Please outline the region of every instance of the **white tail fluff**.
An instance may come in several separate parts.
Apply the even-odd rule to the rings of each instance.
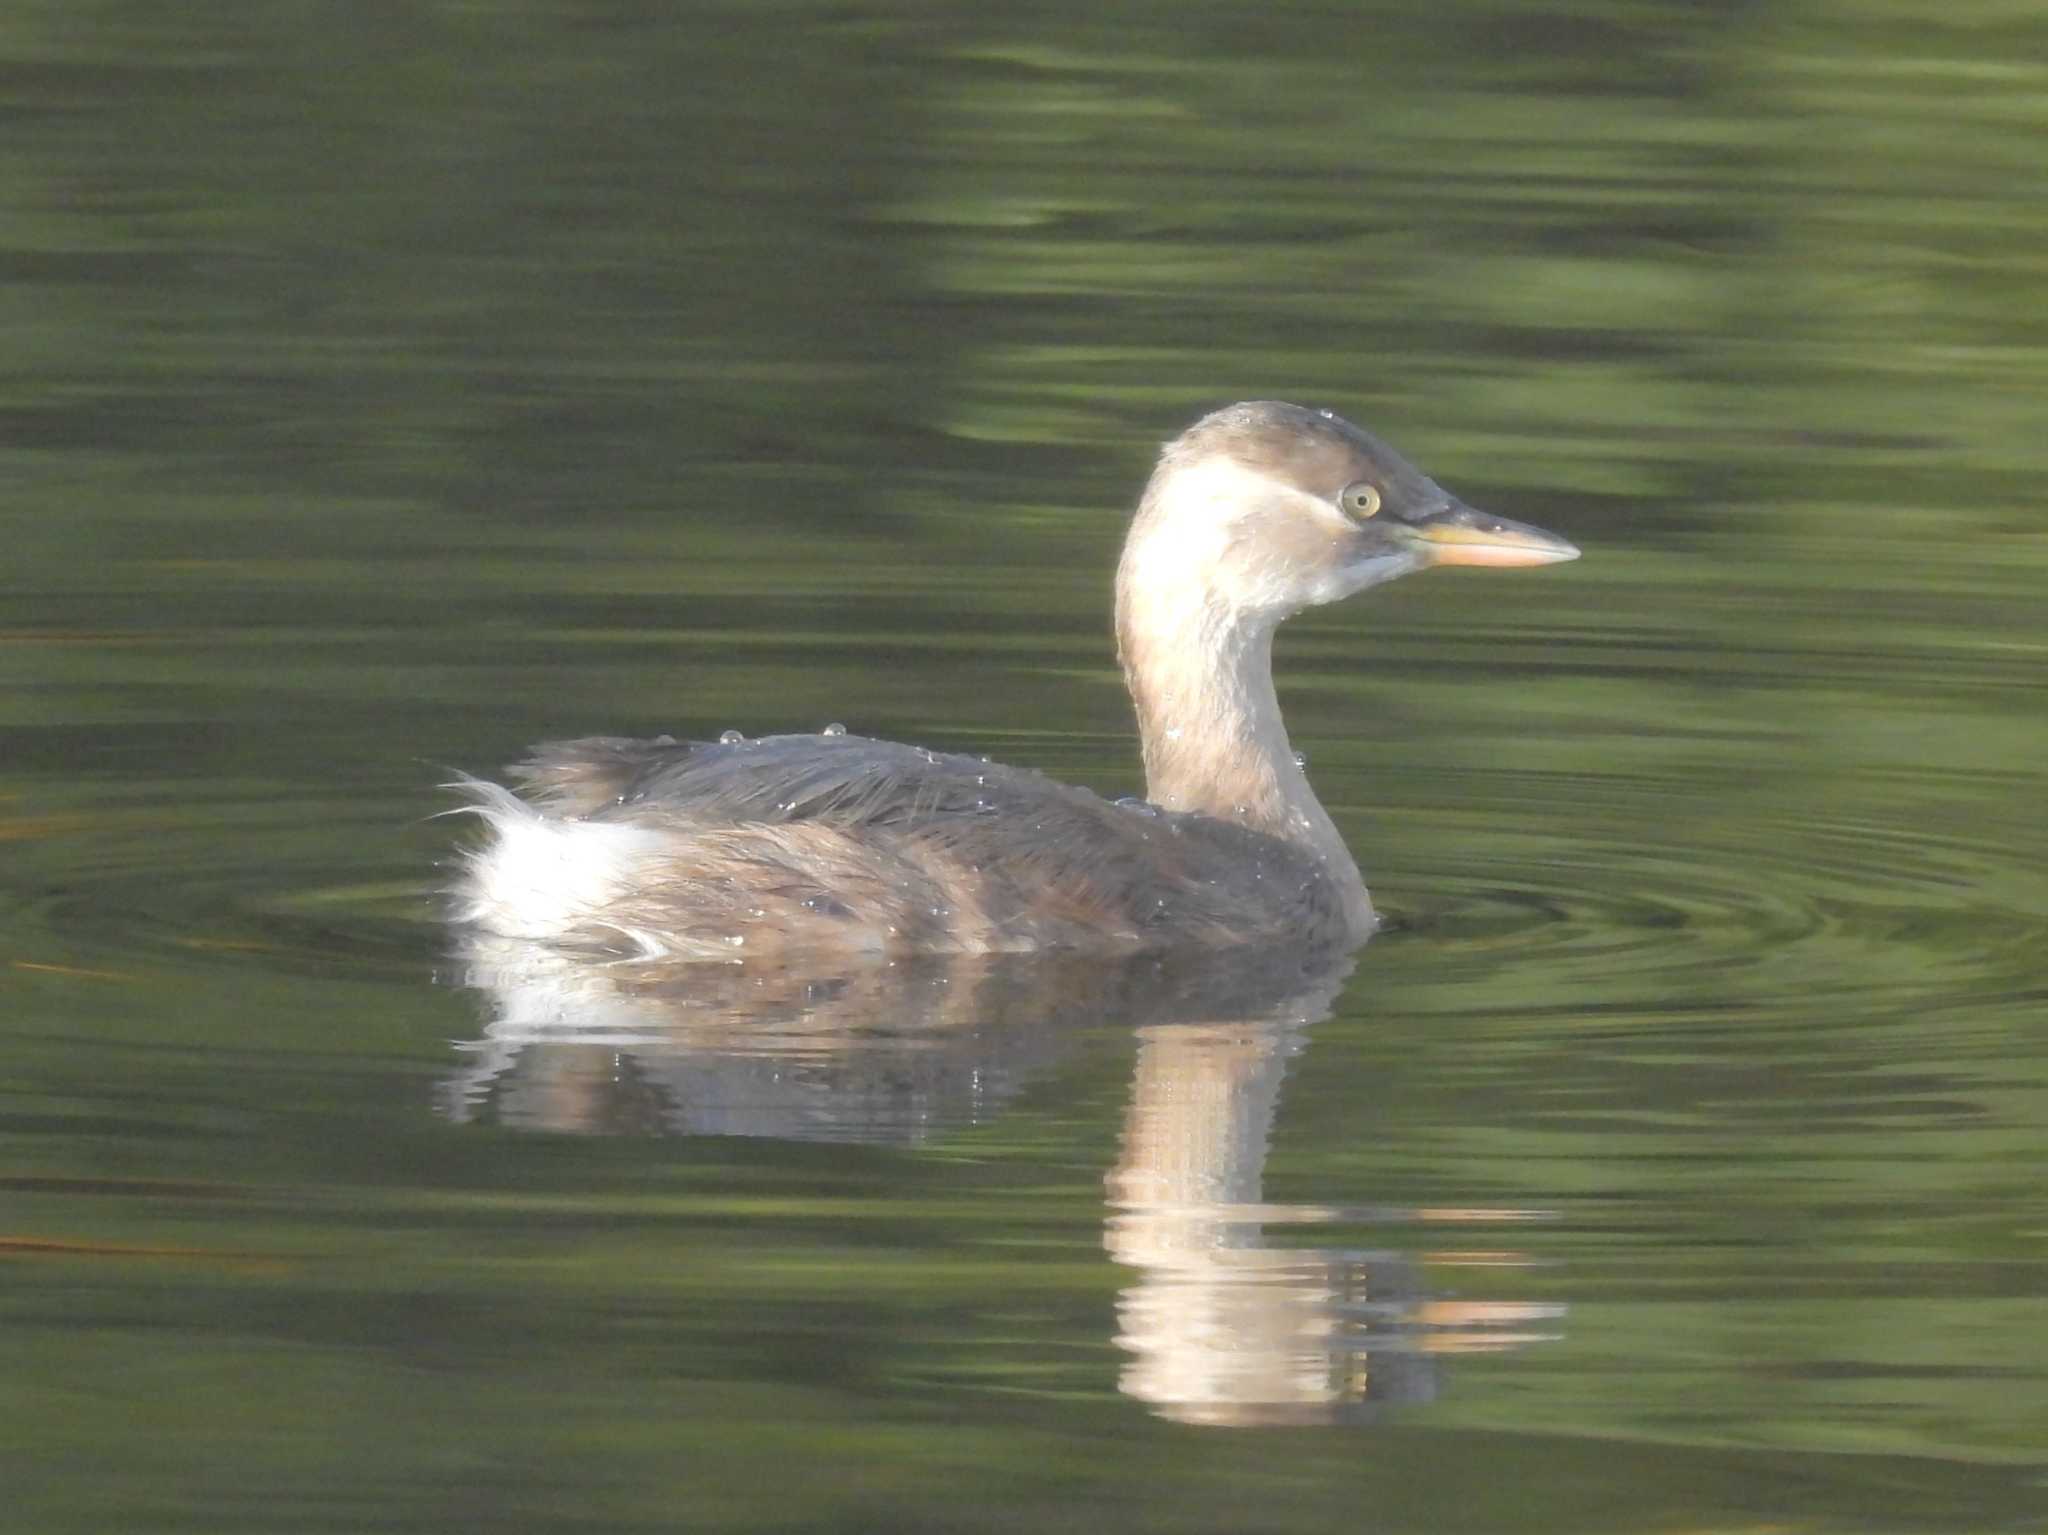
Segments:
[[[657,856],[664,840],[656,833],[635,826],[552,817],[498,785],[463,774],[445,786],[474,800],[454,813],[473,813],[488,823],[492,840],[464,853],[465,871],[455,890],[457,919],[506,937],[544,941],[587,936],[595,929],[611,928],[639,948],[647,946],[645,935],[621,929],[607,918],[607,908],[647,880],[648,861]]]

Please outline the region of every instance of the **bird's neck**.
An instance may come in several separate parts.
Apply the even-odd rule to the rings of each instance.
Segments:
[[[1287,737],[1272,677],[1273,620],[1247,621],[1197,597],[1188,601],[1135,598],[1126,590],[1118,604],[1119,648],[1140,731],[1149,800],[1167,810],[1197,813],[1235,822],[1306,848],[1323,861],[1359,931],[1368,930],[1373,919],[1363,880],[1332,820],[1317,799]]]

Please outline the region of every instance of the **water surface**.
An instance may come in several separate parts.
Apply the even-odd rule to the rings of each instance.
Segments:
[[[0,1306],[12,1357],[0,1398],[9,1499],[25,1529],[1353,1530],[2029,1529],[2048,1523],[2048,874],[2043,692],[2048,77],[2033,16],[2004,6],[1397,5],[1261,15],[1201,3],[1098,11],[599,5],[242,8],[232,19],[112,1],[19,6],[0,26],[0,469],[10,542],[0,600]],[[462,950],[432,896],[460,833],[434,783],[553,735],[850,729],[1036,765],[1115,795],[1140,787],[1106,628],[1110,563],[1153,444],[1217,402],[1268,394],[1330,405],[1375,427],[1469,501],[1564,531],[1588,558],[1547,572],[1426,574],[1289,625],[1279,651],[1290,728],[1393,924],[1353,960],[1267,954],[1217,968],[966,965],[881,974],[629,978]]]

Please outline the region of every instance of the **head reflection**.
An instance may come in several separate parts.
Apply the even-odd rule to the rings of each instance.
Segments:
[[[1499,1244],[1498,1228],[1533,1216],[1513,1210],[1386,1210],[1263,1203],[1262,1177],[1284,1074],[1352,968],[1346,955],[1314,952],[1147,957],[943,956],[805,971],[786,965],[619,965],[498,939],[474,939],[461,955],[463,979],[485,997],[490,1017],[442,1092],[448,1116],[552,1133],[710,1135],[910,1145],[987,1120],[1090,1029],[1133,1027],[1138,1049],[1119,1156],[1107,1179],[1106,1253],[1131,1273],[1117,1305],[1122,1390],[1168,1417],[1223,1424],[1364,1421],[1390,1406],[1435,1398],[1444,1354],[1519,1346],[1545,1336],[1551,1309],[1508,1302],[1450,1301],[1431,1293],[1432,1274],[1447,1263],[1511,1267],[1525,1261]],[[1307,1225],[1373,1233],[1397,1246],[1310,1246],[1271,1237],[1269,1228]],[[1487,1228],[1486,1251],[1460,1250],[1443,1226]]]

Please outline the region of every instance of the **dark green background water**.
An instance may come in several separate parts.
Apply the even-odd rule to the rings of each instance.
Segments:
[[[0,1471],[10,1530],[2010,1530],[2048,1527],[2048,514],[2048,24],[2023,5],[1580,3],[1440,6],[254,3],[27,0],[0,26]],[[1468,500],[1566,532],[1588,557],[1556,571],[1426,575],[1290,625],[1279,658],[1294,738],[1395,922],[1332,996],[1223,1038],[1134,1025],[1133,1004],[922,1023],[899,1008],[768,1047],[739,1030],[543,1042],[501,1073],[502,999],[464,986],[430,896],[455,838],[434,781],[568,733],[851,728],[1026,762],[1119,794],[1139,786],[1106,628],[1110,562],[1154,444],[1215,403],[1262,394],[1331,405],[1383,432]],[[1208,1210],[1185,1263],[1138,1264],[1105,1180],[1175,1050],[1278,1098],[1259,1209]],[[1329,1290],[1322,1404],[1198,1427],[1200,1383],[1141,1387],[1129,1318],[1144,1276],[1214,1312],[1216,1358],[1258,1352],[1218,1293],[1266,1262]]]

